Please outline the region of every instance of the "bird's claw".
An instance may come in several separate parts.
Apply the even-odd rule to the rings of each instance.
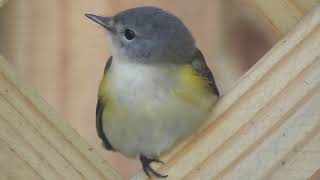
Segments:
[[[154,162],[164,164],[164,162],[158,159],[152,158],[148,158],[145,156],[141,155],[140,158],[141,164],[142,162],[143,169],[145,173],[149,178],[151,177],[150,174],[151,173],[155,176],[159,178],[165,178],[169,176],[167,175],[162,175],[154,170],[150,165],[153,161]]]

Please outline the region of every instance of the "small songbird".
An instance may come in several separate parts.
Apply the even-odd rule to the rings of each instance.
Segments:
[[[106,64],[98,93],[98,98],[96,110],[96,126],[98,135],[102,140],[105,147],[109,150],[117,151],[129,157],[139,157],[144,171],[150,178],[150,174],[163,178],[168,176],[156,172],[149,164],[153,162],[164,163],[158,159],[161,154],[169,150],[179,141],[193,133],[207,118],[213,106],[218,99],[219,95],[213,75],[209,69],[201,52],[196,46],[195,41],[191,33],[179,18],[161,9],[154,7],[140,7],[122,11],[111,17],[105,17],[89,14],[85,14],[88,18],[103,26],[110,38],[112,55]]]

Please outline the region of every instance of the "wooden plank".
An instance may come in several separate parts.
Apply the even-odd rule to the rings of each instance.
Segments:
[[[269,24],[269,26],[273,28],[275,32],[281,36],[285,35],[297,22],[300,19],[313,7],[319,5],[320,1],[318,0],[267,0],[269,1],[261,0],[242,0],[247,4],[255,9],[258,14]]]
[[[4,5],[8,0],[0,0],[0,7]]]
[[[318,110],[316,110],[320,102],[320,92],[318,87],[310,92],[307,96],[300,101],[295,108],[290,109],[275,125],[271,127],[265,135],[260,137],[260,139],[252,144],[252,147],[248,148],[248,152],[241,155],[241,161],[234,163],[223,172],[216,176],[225,179],[240,179],[243,177],[247,179],[292,179],[290,176],[296,177],[301,176],[305,178],[309,177],[314,171],[313,169],[319,167],[317,163],[313,164],[309,162],[302,165],[306,166],[296,171],[282,172],[285,170],[281,168],[285,163],[296,156],[296,153],[300,152],[300,149],[306,145],[310,139],[314,137],[314,134],[318,133],[320,129],[320,114]],[[286,174],[282,177],[273,177],[273,174],[279,172]],[[319,151],[317,156],[313,155],[316,162],[320,160]],[[303,154],[303,158],[307,158],[312,153]]]
[[[208,126],[181,144],[172,151],[163,157],[165,165],[156,169],[164,174],[168,174],[170,179],[213,179],[217,178],[228,179],[256,179],[269,177],[276,173],[282,162],[287,162],[296,157],[307,158],[307,156],[320,157],[316,155],[310,155],[308,150],[301,154],[319,133],[319,119],[320,115],[317,109],[320,105],[319,91],[320,85],[320,6],[307,16],[269,52],[245,75],[231,92],[222,98],[215,108]],[[309,178],[312,174],[310,170],[314,172],[317,164],[305,164],[303,176]],[[146,176],[141,173],[134,178],[143,180]]]
[[[290,157],[286,162],[286,160],[282,160],[280,164],[281,164],[275,172],[276,173],[272,174],[270,178],[275,179],[308,179],[311,175],[315,174],[317,169],[319,169],[320,165],[320,144],[319,146],[320,138],[320,131],[318,128],[318,131],[310,132],[307,133],[311,136],[308,140],[311,142],[307,142],[306,146],[300,146],[302,147],[297,146],[294,150],[288,157]],[[316,107],[311,107],[314,108]]]
[[[87,144],[74,130],[53,111],[45,101],[23,85],[16,79],[9,66],[4,59],[0,56],[0,130],[0,140],[8,146],[16,153],[8,153],[8,155],[19,157],[20,160],[14,161],[18,163],[22,161],[30,166],[37,175],[45,179],[59,179],[63,178],[68,179],[121,179],[119,175],[94,151],[92,147]],[[5,150],[2,152],[9,152]],[[27,168],[26,164],[24,167]]]
[[[299,8],[299,10],[303,12],[307,12],[311,10],[314,6],[315,7],[320,4],[320,0],[291,0],[292,3],[296,5],[295,6]]]
[[[298,8],[289,0],[271,0],[267,1],[261,0],[247,0],[246,2],[250,5],[252,5],[263,18],[265,18],[271,27],[278,33],[282,35],[289,31],[292,27],[298,20],[303,14],[303,12],[300,12]]]
[[[1,138],[0,143],[0,179],[4,180],[9,179],[15,180],[16,179],[29,179],[40,180],[41,178],[25,161],[21,159],[15,151],[11,148],[9,144],[6,144]]]

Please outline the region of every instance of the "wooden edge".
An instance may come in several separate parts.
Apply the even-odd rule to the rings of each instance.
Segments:
[[[90,145],[85,142],[75,130],[71,128],[67,122],[61,119],[59,115],[39,96],[34,92],[22,84],[16,77],[9,65],[4,58],[0,56],[0,118],[0,128],[12,128],[17,135],[17,139],[12,138],[0,133],[0,135],[13,150],[39,174],[45,179],[50,178],[46,177],[46,173],[52,173],[49,171],[56,171],[58,175],[69,179],[97,179],[121,179],[120,175],[99,155],[95,151]],[[49,164],[47,169],[38,164]],[[70,168],[70,171],[64,170]]]
[[[246,129],[252,123],[264,120],[273,109],[277,113],[273,115],[278,117],[284,113],[294,113],[305,106],[309,99],[313,99],[319,91],[319,84],[318,79],[310,81],[310,86],[304,87],[305,82],[309,83],[309,78],[317,77],[320,70],[319,66],[320,46],[320,34],[319,30],[320,18],[320,7],[317,7],[301,20],[295,28],[291,31],[281,40],[250,70],[243,77],[234,89],[220,100],[214,109],[210,123],[190,138],[180,144],[170,152],[162,157],[161,159],[165,161],[165,165],[161,167],[157,166],[157,170],[163,174],[168,174],[170,179],[182,179],[205,178],[209,179],[221,177],[235,172],[236,167],[246,163],[245,158],[255,154],[250,154],[250,149],[255,150],[259,148],[262,143],[266,134],[259,134],[259,129],[255,130],[254,128]],[[273,136],[274,123],[284,123],[286,119],[280,118],[267,124],[263,132],[267,133],[271,137]],[[263,172],[253,170],[251,173],[257,177],[261,177],[263,173],[267,173],[270,169],[266,168]],[[250,140],[240,134],[240,133],[257,134],[254,140]],[[291,106],[283,112],[276,111],[272,107],[283,108],[287,102]],[[132,179],[146,179],[145,173],[141,172]],[[312,119],[310,123],[315,123],[312,127],[317,129],[319,119]],[[292,145],[296,143],[291,135],[287,145]],[[280,159],[276,157],[274,161],[268,161],[269,165],[274,163]],[[295,89],[301,87],[301,92],[297,93]],[[233,147],[240,142],[239,147]],[[278,133],[278,126],[274,131]],[[236,172],[241,175],[241,171]],[[285,98],[287,93],[289,97]],[[262,163],[257,165],[265,165]]]
[[[9,0],[0,0],[0,7],[1,7]]]
[[[258,16],[259,16],[273,29],[276,34],[281,35],[285,35],[297,22],[301,18],[313,7],[317,4],[314,0],[305,0],[303,3],[303,7],[301,7],[301,4],[297,3],[293,0],[271,0],[267,1],[263,0],[242,0],[249,6],[254,9]]]

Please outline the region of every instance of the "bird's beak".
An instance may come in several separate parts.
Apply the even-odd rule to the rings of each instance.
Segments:
[[[85,16],[97,23],[101,25],[106,28],[106,29],[111,31],[113,30],[112,21],[110,17],[104,17],[91,14],[85,14]]]

